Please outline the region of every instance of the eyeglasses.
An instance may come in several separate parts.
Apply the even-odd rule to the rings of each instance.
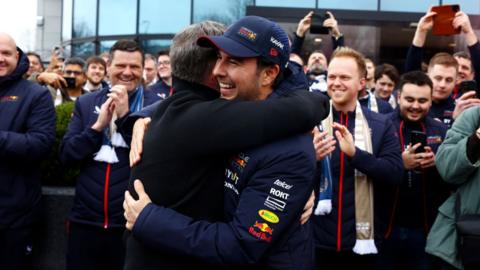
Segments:
[[[84,73],[82,71],[66,70],[62,73],[64,73],[64,75],[71,75],[78,76]]]
[[[157,63],[159,64],[157,65],[163,65],[167,66],[170,65],[170,61],[161,61]]]

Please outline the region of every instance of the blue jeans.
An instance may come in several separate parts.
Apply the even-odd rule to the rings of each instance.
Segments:
[[[390,238],[385,240],[380,248],[376,263],[376,269],[381,270],[407,269],[418,270],[431,270],[432,266],[431,257],[425,252],[426,238],[424,230],[420,228],[416,229],[399,227],[394,227],[390,236]]]

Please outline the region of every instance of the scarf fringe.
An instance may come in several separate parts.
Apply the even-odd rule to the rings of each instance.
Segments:
[[[378,252],[375,243],[373,239],[365,239],[359,240],[361,239],[356,239],[356,242],[354,247],[353,248],[353,252],[360,255],[373,254],[377,254]]]
[[[332,207],[332,203],[331,199],[327,199],[323,200],[319,200],[316,208],[314,212],[314,215],[326,215],[331,213]]]
[[[128,148],[128,146],[124,140],[121,134],[117,132],[115,132],[112,134],[111,141],[112,145],[116,147],[119,147]]]
[[[96,153],[95,154],[94,160],[102,162],[105,162],[110,163],[110,164],[119,162],[119,161],[114,148],[108,145],[102,145],[99,151]]]

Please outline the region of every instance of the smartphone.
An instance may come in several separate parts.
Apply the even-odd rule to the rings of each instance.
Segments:
[[[424,132],[416,131],[411,131],[410,136],[410,142],[412,146],[412,147],[417,144],[421,142],[421,146],[416,149],[415,153],[420,153],[425,152],[425,151],[424,147],[427,146],[426,134]]]
[[[432,11],[437,13],[433,18],[433,26],[432,33],[435,35],[441,35],[445,36],[452,35],[460,33],[460,28],[455,29],[453,26],[453,22],[455,15],[460,9],[460,5],[444,5],[440,6],[436,6],[432,7]]]
[[[458,91],[458,95],[463,94],[469,91],[476,91],[476,96],[479,97],[479,92],[477,88],[477,85],[475,80],[465,80],[467,81],[463,81],[459,84]]]
[[[65,88],[75,88],[76,86],[76,82],[75,77],[63,77],[67,83],[67,87]]]
[[[313,34],[328,34],[330,29],[328,27],[324,27],[323,24],[326,19],[330,18],[330,15],[327,13],[326,12],[324,16],[317,14],[314,13],[312,16],[312,23],[310,29],[310,33]]]

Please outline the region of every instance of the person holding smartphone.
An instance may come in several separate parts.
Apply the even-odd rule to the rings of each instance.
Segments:
[[[432,93],[433,83],[427,75],[420,71],[411,71],[402,76],[399,85],[398,106],[394,112],[390,114],[391,119],[397,129],[402,150],[402,157],[404,170],[402,184],[395,190],[390,207],[391,214],[385,236],[385,240],[379,251],[379,258],[376,265],[377,269],[431,269],[430,260],[425,252],[426,236],[436,216],[438,206],[448,197],[448,187],[441,179],[435,166],[435,154],[439,145],[443,142],[447,128],[443,123],[435,120],[428,115],[432,102]]]
[[[459,57],[455,58],[451,55],[447,53],[438,53],[429,61],[428,74],[433,83],[432,107],[430,111],[431,116],[440,120],[450,128],[455,119],[466,109],[475,106],[480,105],[480,99],[474,98],[475,92],[469,92],[455,102],[455,87],[460,81],[456,78],[465,74],[458,73],[459,65]],[[438,14],[430,9],[424,16],[420,18],[412,43],[407,54],[407,58],[405,64],[405,71],[421,70],[421,64],[423,57],[423,47],[425,43],[427,35],[434,26],[434,19]],[[472,61],[474,67],[480,64],[480,44],[467,15],[461,11],[457,11],[452,19],[453,28],[460,29],[460,35],[462,35],[468,48]],[[462,66],[460,61],[460,67]]]
[[[65,61],[63,72],[63,77],[66,82],[66,86],[56,90],[54,101],[55,106],[68,102],[75,101],[79,96],[84,94],[88,92],[83,87],[87,79],[85,72],[86,62],[82,59],[77,57],[73,57]]]

